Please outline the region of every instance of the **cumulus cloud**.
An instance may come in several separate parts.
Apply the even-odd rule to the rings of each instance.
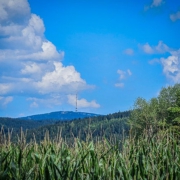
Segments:
[[[88,85],[85,80],[82,79],[80,73],[76,71],[75,66],[64,66],[61,61],[64,56],[64,52],[57,49],[55,45],[47,39],[44,34],[45,30],[45,26],[43,20],[38,15],[31,13],[29,4],[28,4],[27,0],[0,0],[0,65],[0,90],[1,104],[7,104],[13,100],[13,95],[21,95],[31,97],[31,100],[27,98],[31,103],[31,107],[37,107],[41,104],[43,104],[43,98],[45,98],[52,105],[57,105],[56,99],[59,94],[64,93],[69,94],[82,91],[86,89],[93,88],[93,86]],[[91,106],[95,105],[93,100],[89,105]],[[38,98],[43,95],[44,97]]]
[[[162,54],[170,51],[170,48],[165,44],[161,41],[159,41],[157,46],[150,46],[149,43],[147,43],[143,45],[139,45],[140,49],[142,49],[145,53],[150,54]]]
[[[153,0],[151,4],[146,6],[145,6],[144,10],[148,10],[148,9],[161,6],[164,2],[163,0]]]
[[[85,99],[84,98],[82,99],[77,99],[77,107],[80,108],[98,108],[101,106],[94,100],[93,100],[89,102]],[[67,96],[68,98],[68,103],[73,106],[75,107],[76,105],[76,95],[69,95]]]
[[[81,74],[77,72],[73,66],[71,66],[63,67],[62,63],[60,62],[54,62],[55,69],[54,70],[54,71],[46,73],[42,78],[42,80],[36,83],[37,88],[38,88],[40,93],[44,94],[52,92],[59,92],[63,91],[67,93],[81,91],[79,90],[83,90],[89,87],[83,79],[81,79],[80,75]]]
[[[180,19],[180,11],[178,11],[175,13],[170,15],[170,19],[175,22],[176,20]]]
[[[163,67],[163,72],[167,78],[171,80],[175,83],[180,83],[180,53],[177,55],[172,55],[166,58],[162,58],[160,59]]]
[[[123,52],[128,55],[133,55],[134,54],[134,50],[130,48],[127,49]]]
[[[11,22],[15,22],[24,23],[27,19],[30,13],[30,8],[28,3],[26,2],[28,1],[20,0],[15,0],[17,1],[11,0],[1,0],[0,3],[0,19],[1,23],[7,24],[6,23],[7,21]]]
[[[149,61],[149,64],[159,63],[161,64],[163,68],[163,72],[167,79],[168,79],[175,83],[179,83],[180,81],[180,49],[174,49],[169,47],[161,41],[160,40],[157,46],[150,46],[153,52],[153,54],[160,54],[165,55],[165,57],[157,58],[153,59]],[[168,57],[166,54],[163,53],[168,53]]]

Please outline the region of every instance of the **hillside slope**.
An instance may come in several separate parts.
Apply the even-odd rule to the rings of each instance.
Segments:
[[[98,116],[97,114],[91,113],[81,112],[65,111],[56,111],[58,112],[53,112],[42,114],[34,115],[25,117],[21,117],[18,119],[33,120],[37,120],[35,121],[44,120],[54,120],[58,121],[63,120],[61,121],[68,120],[77,119],[81,118],[90,117]]]
[[[71,140],[75,137],[81,138],[80,139],[84,140],[90,136],[93,138],[101,137],[105,137],[109,140],[113,134],[114,138],[122,138],[123,135],[127,134],[129,130],[129,126],[127,124],[127,120],[130,114],[130,111],[126,111],[124,112],[120,112],[107,115],[103,116],[91,117],[82,119],[67,121],[60,121],[55,123],[55,124],[44,126],[28,131],[27,139],[29,140],[34,138],[33,134],[34,135],[35,135],[37,142],[39,142],[43,140],[47,132],[50,139],[55,139],[55,138],[60,135],[63,139],[64,138],[68,141],[73,141]]]

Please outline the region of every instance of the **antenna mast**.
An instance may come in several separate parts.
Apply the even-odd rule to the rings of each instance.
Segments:
[[[77,93],[76,96],[76,106],[75,110],[77,113]]]

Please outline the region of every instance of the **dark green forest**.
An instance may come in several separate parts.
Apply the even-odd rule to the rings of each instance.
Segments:
[[[13,134],[12,138],[13,137],[12,141],[16,141],[17,139],[17,133],[20,137],[21,130],[23,130],[26,135],[27,142],[28,141],[29,141],[35,137],[37,142],[39,142],[43,140],[45,136],[46,133],[48,133],[50,138],[53,139],[60,133],[62,138],[65,138],[70,139],[74,137],[77,137],[83,140],[84,140],[88,137],[87,136],[91,135],[91,137],[100,137],[104,136],[108,138],[109,138],[111,133],[113,136],[117,136],[119,138],[121,137],[123,133],[127,133],[129,127],[127,124],[127,119],[130,115],[130,111],[126,111],[124,112],[119,112],[107,115],[100,116],[88,118],[79,119],[75,119],[70,121],[57,121],[51,120],[41,121],[23,120],[8,118],[0,118],[0,123],[1,129],[3,126],[3,130],[7,135],[8,131]]]

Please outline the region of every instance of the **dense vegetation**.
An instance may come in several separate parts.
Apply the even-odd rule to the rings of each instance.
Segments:
[[[28,131],[27,137],[28,141],[34,138],[33,136],[35,135],[37,143],[38,142],[44,139],[44,135],[47,131],[48,133],[50,138],[52,139],[56,138],[56,135],[60,132],[62,138],[66,138],[67,143],[70,139],[71,142],[72,137],[77,137],[82,140],[86,140],[87,134],[91,136],[92,139],[99,137],[105,137],[108,139],[113,138],[110,136],[117,136],[115,137],[121,139],[123,134],[127,134],[129,130],[129,127],[126,122],[127,122],[128,115],[131,113],[127,112],[118,112],[120,113],[109,114],[111,115],[95,117],[82,119],[69,121],[63,121],[65,122],[60,121],[52,125],[43,126],[37,129],[35,129]]]
[[[166,87],[168,88],[162,88],[157,98],[153,98],[148,101],[142,98],[138,98],[135,103],[134,105],[134,109],[131,114],[129,121],[131,128],[135,135],[140,135],[145,131],[149,132],[148,133],[150,137],[151,136],[159,131],[159,129],[170,129],[174,131],[179,132],[180,118],[180,84],[175,84],[177,85]]]
[[[104,138],[95,142],[89,139],[85,141],[79,141],[79,139],[75,138],[72,144],[68,145],[61,136],[53,141],[50,141],[48,135],[39,145],[34,141],[27,144],[22,132],[17,143],[15,144],[11,143],[8,139],[1,139],[0,158],[0,179],[34,179],[32,180],[40,179],[44,180],[68,179],[76,180],[83,179],[101,179],[105,180],[114,179],[152,179],[156,180],[163,179],[180,179],[180,146],[178,138],[176,138],[174,134],[168,131],[160,131],[150,139],[149,139],[146,133],[140,138],[138,140],[131,137],[123,140],[115,141],[119,143],[114,144],[108,141]]]
[[[19,133],[21,128],[25,130],[29,129],[28,130],[40,127],[40,126],[44,126],[49,124],[53,124],[57,121],[51,120],[45,120],[37,121],[29,120],[25,120],[13,118],[4,117],[0,117],[0,130],[3,126],[4,133],[7,133],[9,128],[10,131],[13,130],[13,134],[15,135]]]
[[[87,132],[92,132],[92,136],[94,137],[105,136],[108,138],[110,138],[112,134],[117,137],[121,138],[123,133],[127,133],[129,128],[130,127],[126,124],[128,116],[130,115],[130,111],[126,111],[124,112],[119,112],[107,115],[88,118],[80,119],[76,119],[69,121],[59,121],[57,122],[53,120],[38,121],[28,120],[22,120],[7,118],[0,118],[0,128],[3,127],[3,131],[7,134],[8,130],[8,128],[10,132],[13,128],[12,135],[12,141],[16,141],[17,139],[17,134],[20,134],[21,127],[25,132],[28,128],[27,135],[27,139],[28,143],[31,139],[34,139],[34,135],[36,137],[36,141],[39,142],[44,139],[44,134],[48,131],[50,139],[54,139],[59,132],[60,131],[61,131],[61,135],[63,138],[70,139],[74,136],[74,137],[78,137],[81,139],[85,140]]]
[[[66,122],[58,122],[53,125],[43,126],[39,128],[29,130],[26,135],[21,131],[14,142],[10,141],[13,139],[11,132],[4,134],[3,129],[0,131],[0,179],[79,179],[101,179],[105,180],[114,179],[152,179],[156,180],[163,179],[180,179],[180,135],[179,130],[180,126],[180,83],[163,89],[160,91],[159,96],[148,101],[142,98],[138,98],[135,103],[133,112],[116,113],[111,115],[90,118]]]

